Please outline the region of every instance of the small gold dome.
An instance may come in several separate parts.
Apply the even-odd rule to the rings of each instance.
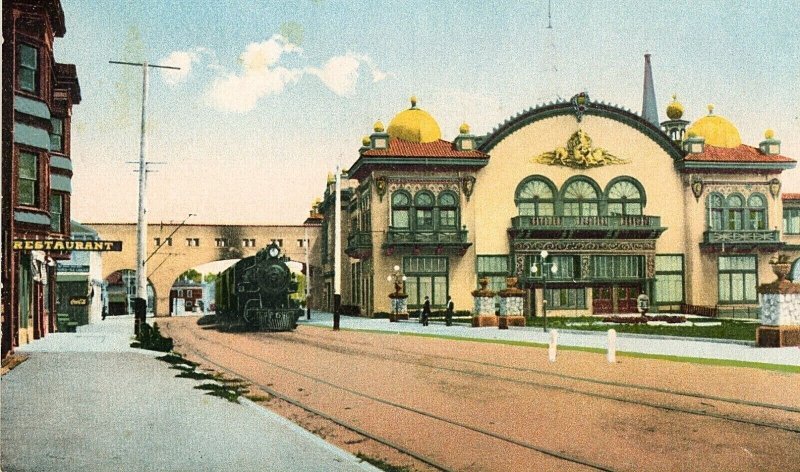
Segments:
[[[459,131],[462,134],[468,134],[470,130],[470,126],[465,122],[460,126]]]
[[[335,182],[335,177],[333,173],[329,171],[327,177],[327,181],[328,183],[332,183]]]
[[[764,134],[765,138],[768,139],[773,139],[775,135],[774,130],[770,129],[767,129]]]
[[[699,119],[688,128],[687,134],[693,133],[704,138],[707,145],[726,148],[735,148],[742,144],[741,138],[737,128],[727,119],[718,115],[710,114]],[[709,105],[709,112],[713,112],[713,105]]]
[[[384,132],[385,128],[381,120],[377,120],[379,121],[376,121],[373,127],[374,132],[380,133]]]
[[[371,142],[369,136],[364,136],[362,139],[362,145],[365,146],[369,146]]]
[[[436,141],[441,138],[441,131],[437,122],[430,114],[423,110],[416,107],[416,97],[411,98],[412,107],[397,114],[391,121],[388,127],[387,131],[391,138],[399,139],[404,141],[420,143],[427,143]]]
[[[667,107],[666,112],[667,116],[672,120],[679,120],[683,116],[684,108],[682,104],[676,100],[676,95],[673,94],[672,98],[673,100]]]

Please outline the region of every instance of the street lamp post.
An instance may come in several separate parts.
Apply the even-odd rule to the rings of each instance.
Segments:
[[[547,258],[549,254],[545,249],[540,252],[541,262],[532,264],[530,268],[531,276],[534,277],[539,271],[539,265],[541,265],[542,282],[543,290],[542,298],[543,314],[543,331],[547,333],[547,310],[546,287],[546,283],[548,276],[548,271],[554,274],[558,271],[558,265],[552,262],[547,262]]]
[[[407,295],[404,291],[404,283],[407,278],[401,271],[399,265],[393,266],[394,272],[387,276],[387,281],[394,283],[395,292],[389,295],[392,301],[393,317],[389,320],[394,322],[398,321],[398,317],[402,300],[407,300]]]

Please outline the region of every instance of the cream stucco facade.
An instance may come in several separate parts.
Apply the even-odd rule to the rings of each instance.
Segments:
[[[416,310],[425,295],[431,297],[435,309],[443,309],[445,297],[452,296],[458,310],[471,310],[479,278],[489,276],[495,289],[503,287],[505,276],[517,277],[517,286],[526,290],[525,312],[529,315],[541,313],[546,300],[550,315],[636,312],[635,297],[646,292],[655,311],[748,309],[757,307],[756,285],[772,281],[769,259],[779,251],[796,252],[796,245],[782,236],[783,205],[780,187],[782,173],[795,167],[795,161],[779,154],[779,142],[770,135],[760,147],[717,143],[717,137],[739,133],[723,118],[715,116],[695,128],[707,130],[720,123],[727,127],[708,140],[684,130],[689,121],[669,120],[662,127],[619,107],[587,100],[579,112],[576,102],[561,102],[528,110],[502,124],[488,136],[474,137],[464,125],[454,142],[428,138],[423,142],[406,141],[414,132],[386,133],[378,122],[350,170],[342,248],[346,254],[342,304],[358,305],[366,316],[389,311],[395,265],[406,275],[410,310]],[[585,149],[574,153],[578,162],[569,162],[578,139]],[[553,165],[542,162],[541,155],[560,156]],[[666,131],[677,123],[681,140]],[[540,270],[552,270],[545,281]],[[542,265],[541,250],[548,252]],[[326,222],[332,212],[323,211]]]

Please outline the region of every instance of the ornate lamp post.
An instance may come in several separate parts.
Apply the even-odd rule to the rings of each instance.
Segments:
[[[545,249],[540,252],[541,262],[532,264],[530,268],[531,277],[535,277],[540,270],[539,265],[542,265],[541,270],[543,286],[542,304],[543,306],[543,331],[547,333],[547,310],[546,287],[546,283],[548,276],[548,269],[552,274],[556,274],[558,270],[557,264],[551,262],[547,262],[547,258],[549,254]]]
[[[393,266],[394,272],[386,277],[388,282],[393,282],[395,291],[389,295],[392,306],[392,314],[390,321],[395,322],[397,321],[402,314],[407,320],[407,295],[404,290],[404,283],[406,280],[406,276],[401,271],[399,265]]]

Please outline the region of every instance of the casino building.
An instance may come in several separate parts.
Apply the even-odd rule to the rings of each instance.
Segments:
[[[579,92],[570,100],[546,104],[520,112],[483,136],[473,135],[465,122],[452,142],[441,139],[440,124],[411,97],[411,107],[397,114],[386,129],[379,121],[364,142],[343,183],[343,263],[342,304],[359,306],[364,316],[389,311],[395,265],[404,276],[409,309],[414,310],[429,295],[435,308],[444,308],[447,295],[452,296],[458,311],[472,309],[472,292],[484,276],[492,290],[506,289],[506,276],[517,277],[517,286],[526,290],[525,314],[540,314],[546,299],[548,315],[573,315],[636,312],[636,297],[643,292],[649,295],[654,310],[696,312],[756,309],[757,285],[774,280],[768,261],[777,252],[800,255],[800,201],[780,194],[784,172],[794,168],[797,161],[780,154],[780,142],[769,129],[758,145],[743,144],[736,126],[708,106],[708,114],[691,121],[684,119],[683,106],[674,98],[665,111],[669,119],[659,123],[649,59],[646,55],[642,115]],[[332,244],[334,209],[330,184],[322,205],[324,242]],[[327,280],[333,276],[332,257],[325,259]]]

